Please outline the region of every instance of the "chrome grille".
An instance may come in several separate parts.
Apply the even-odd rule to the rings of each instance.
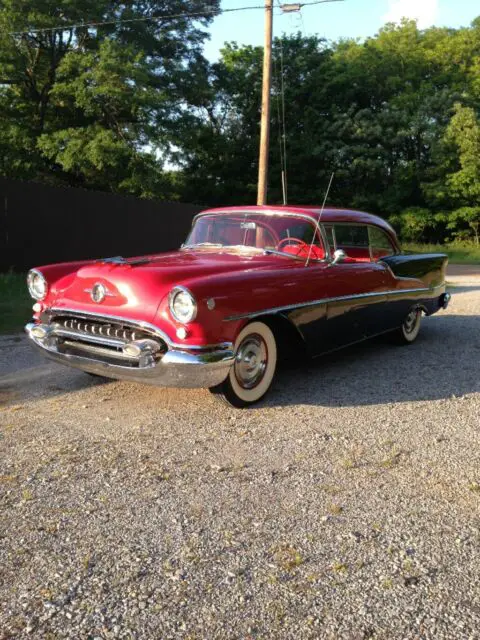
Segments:
[[[64,329],[77,332],[81,335],[110,338],[117,338],[126,342],[148,338],[152,336],[147,332],[120,325],[121,324],[98,320],[89,320],[72,317],[56,317],[52,319],[52,324]]]
[[[100,317],[89,318],[71,315],[58,315],[50,317],[48,323],[52,330],[50,337],[55,343],[59,353],[77,355],[112,364],[118,364],[131,367],[146,367],[161,359],[168,349],[166,342],[154,333]],[[137,357],[129,354],[124,351],[125,346],[133,342],[137,344],[142,341],[150,343],[153,347]]]

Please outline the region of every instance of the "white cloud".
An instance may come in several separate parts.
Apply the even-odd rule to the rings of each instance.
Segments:
[[[389,10],[383,17],[384,22],[400,22],[403,17],[417,20],[419,28],[423,29],[434,24],[437,18],[439,9],[439,0],[389,0]]]

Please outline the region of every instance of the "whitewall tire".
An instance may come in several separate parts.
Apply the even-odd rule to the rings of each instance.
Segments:
[[[263,322],[252,322],[244,327],[235,341],[235,360],[225,381],[219,385],[209,390],[232,406],[239,408],[247,407],[257,402],[266,394],[270,387],[275,373],[277,362],[277,344],[272,330]]]
[[[411,310],[404,320],[401,327],[396,332],[397,341],[401,344],[407,345],[413,343],[417,338],[420,332],[422,317],[422,309],[416,308]]]

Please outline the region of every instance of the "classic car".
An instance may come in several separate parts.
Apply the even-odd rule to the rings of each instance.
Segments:
[[[446,254],[402,254],[394,229],[380,217],[362,212],[341,209],[294,206],[244,206],[206,210],[195,217],[189,237],[178,251],[127,259],[119,257],[51,265],[30,270],[27,287],[35,300],[33,320],[25,328],[32,343],[51,359],[94,375],[164,386],[206,388],[235,407],[245,407],[260,400],[272,384],[279,355],[289,350],[315,357],[389,331],[399,343],[412,344],[419,334],[422,317],[447,307],[450,297],[445,288]]]

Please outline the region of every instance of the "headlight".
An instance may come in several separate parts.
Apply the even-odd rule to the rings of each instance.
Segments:
[[[43,300],[46,296],[48,291],[48,287],[47,282],[41,272],[34,270],[30,270],[27,277],[27,281],[29,292],[32,298],[39,300]]]
[[[186,288],[180,287],[175,287],[171,292],[169,296],[169,305],[170,311],[175,320],[181,323],[189,323],[195,319],[197,312],[197,304],[192,294]]]

